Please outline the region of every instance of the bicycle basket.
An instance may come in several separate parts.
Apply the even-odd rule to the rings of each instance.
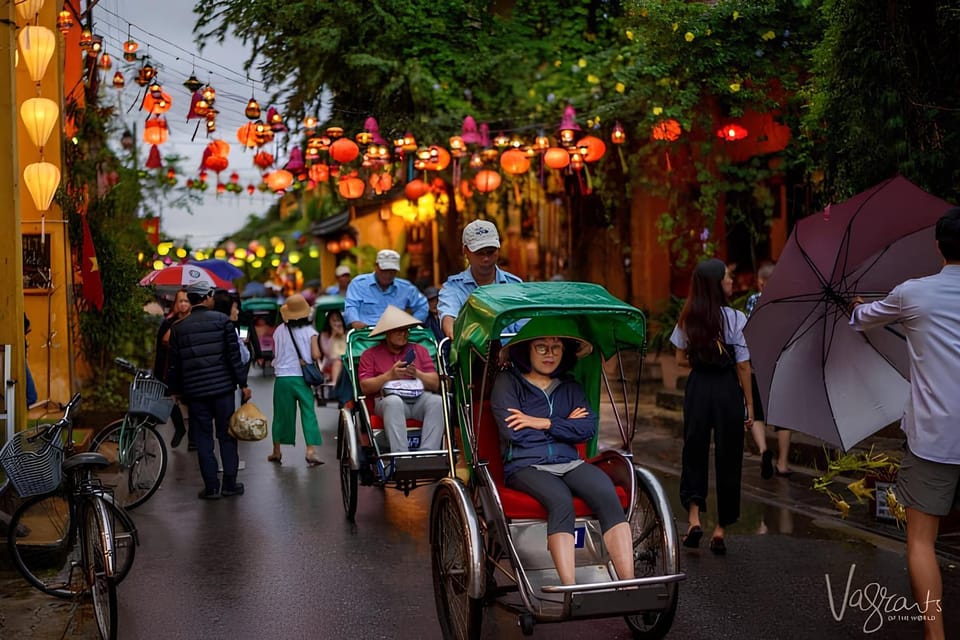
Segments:
[[[30,429],[16,433],[0,452],[0,463],[18,495],[23,498],[53,492],[61,484],[63,451],[60,441],[61,427],[51,427],[49,436],[39,437],[37,429]]]
[[[144,416],[154,419],[159,425],[167,422],[174,404],[173,399],[166,396],[167,388],[163,382],[153,379],[135,380],[131,385],[129,391],[129,404],[128,413],[135,416]]]

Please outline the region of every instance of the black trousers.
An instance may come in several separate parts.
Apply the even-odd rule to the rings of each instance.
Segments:
[[[701,512],[706,512],[706,498],[708,490],[710,435],[712,429],[715,447],[716,486],[719,525],[725,527],[737,521],[740,514],[740,493],[744,440],[744,399],[734,367],[721,371],[692,371],[686,385],[684,403],[684,440],[680,489],[680,495],[683,506],[688,509],[691,504],[698,504]]]
[[[235,487],[239,462],[237,440],[228,433],[229,420],[235,410],[235,395],[233,391],[219,396],[187,400],[190,417],[190,428],[196,443],[200,469],[206,492],[211,493],[219,492],[221,488],[218,476],[218,466],[214,451],[215,438],[219,444],[220,458],[223,468],[223,488],[231,489]]]

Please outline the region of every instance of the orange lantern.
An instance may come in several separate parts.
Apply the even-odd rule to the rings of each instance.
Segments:
[[[230,151],[230,145],[223,140],[217,139],[208,144],[206,148],[210,155],[217,156],[227,157]]]
[[[518,149],[511,149],[504,152],[500,157],[500,163],[502,168],[508,173],[518,175],[525,173],[530,169],[530,161],[525,152]]]
[[[388,173],[374,173],[369,178],[368,183],[377,195],[379,195],[389,190],[393,185],[393,181],[392,176]]]
[[[349,163],[355,159],[359,154],[359,149],[358,145],[348,138],[339,138],[330,145],[328,151],[332,159],[341,164]]]
[[[354,239],[349,235],[344,235],[339,241],[341,251],[348,251],[356,246]]]
[[[606,144],[598,137],[588,135],[578,141],[576,146],[581,156],[585,162],[592,163],[600,160],[606,152]]]
[[[241,126],[237,131],[237,138],[239,142],[247,148],[253,148],[258,146],[258,138],[256,129],[254,123],[249,123]]]
[[[459,189],[461,194],[464,198],[469,198],[473,196],[473,187],[470,181],[462,180],[459,185]]]
[[[499,187],[501,183],[501,177],[498,172],[490,170],[482,170],[477,173],[474,181],[476,188],[483,193],[488,193],[493,191]]]
[[[310,167],[308,174],[309,178],[315,182],[327,182],[329,179],[329,167],[325,164],[315,164]]]
[[[157,145],[165,143],[168,140],[169,134],[166,121],[163,117],[149,118],[145,123],[143,135],[143,139],[146,144]]]
[[[161,91],[158,98],[152,92],[146,91],[142,103],[141,108],[151,114],[158,115],[166,112],[170,110],[172,103],[171,96],[166,93]]]
[[[429,187],[423,180],[415,179],[406,184],[404,190],[405,196],[410,200],[417,200],[429,191]]]
[[[338,191],[341,196],[347,199],[357,199],[363,196],[365,188],[364,181],[354,175],[339,180]],[[346,140],[344,137],[340,140]]]
[[[451,158],[450,152],[446,149],[442,147],[434,145],[429,148],[431,153],[430,159],[424,165],[424,169],[431,171],[442,171],[450,164]]]
[[[550,168],[557,170],[565,168],[570,164],[570,155],[565,148],[551,147],[546,150],[543,159],[545,165]]]
[[[274,156],[268,152],[262,151],[254,155],[253,164],[263,170],[265,170],[271,166],[274,162]]]
[[[265,176],[265,180],[269,188],[275,192],[284,192],[293,182],[293,176],[291,172],[282,169],[271,172]]]
[[[652,132],[653,140],[674,141],[680,137],[682,131],[681,125],[674,119],[666,119],[658,121],[653,127]]]

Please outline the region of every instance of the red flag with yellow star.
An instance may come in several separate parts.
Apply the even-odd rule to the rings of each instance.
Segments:
[[[87,303],[99,310],[104,306],[104,295],[101,277],[93,240],[85,214],[82,218],[83,234],[83,242],[81,268],[82,282],[82,293]]]

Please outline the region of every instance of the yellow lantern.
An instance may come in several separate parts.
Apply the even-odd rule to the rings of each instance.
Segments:
[[[36,147],[41,148],[45,145],[58,121],[59,115],[59,108],[56,102],[47,98],[38,97],[26,99],[21,105],[20,113],[30,138]]]
[[[39,12],[44,4],[44,0],[21,0],[15,3],[18,13],[23,20],[32,21]]]
[[[21,29],[18,39],[22,56],[27,67],[30,78],[35,82],[40,82],[54,53],[56,39],[52,30],[41,26],[26,26]]]
[[[45,211],[49,208],[60,181],[60,172],[56,165],[42,161],[37,163],[32,163],[26,166],[23,174],[24,180],[38,211]]]

